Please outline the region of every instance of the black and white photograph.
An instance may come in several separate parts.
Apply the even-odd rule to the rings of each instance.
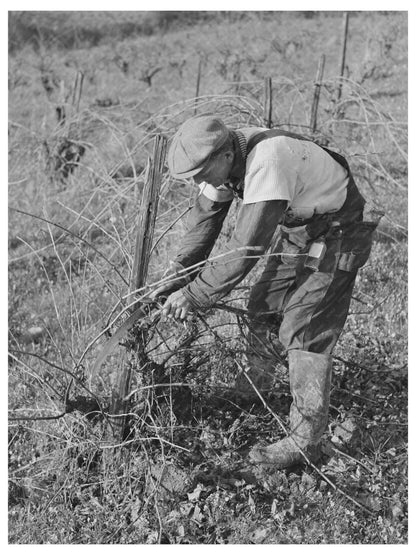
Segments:
[[[32,5],[27,10],[8,9],[8,147],[7,225],[8,379],[7,383],[8,455],[8,545],[197,545],[260,546],[351,545],[408,547],[408,38],[410,11],[399,2],[388,5],[347,4],[306,11],[277,3],[185,5],[104,4]]]

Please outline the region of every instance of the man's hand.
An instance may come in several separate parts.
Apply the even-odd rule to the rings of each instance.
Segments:
[[[149,295],[152,300],[160,300],[162,303],[166,299],[172,294],[186,285],[186,281],[181,278],[174,280],[170,280],[169,282],[162,285],[155,290]]]
[[[183,321],[186,317],[192,306],[190,302],[186,298],[183,294],[182,290],[178,290],[170,295],[167,299],[163,306],[162,313],[163,316],[167,317],[171,316],[175,319]]]
[[[179,264],[177,262],[176,266],[171,264],[164,274],[163,276],[167,279],[165,275],[170,274],[170,277],[167,282],[166,282],[161,285],[150,294],[150,298],[153,300],[158,300],[163,301],[169,297],[169,295],[185,286],[189,282],[189,278],[185,275],[183,273],[184,268]],[[176,276],[174,273],[176,269]]]
[[[161,302],[168,298],[171,293],[173,292],[174,288],[173,288],[171,283],[169,283],[161,286],[156,289],[152,292],[151,292],[149,296],[151,299],[155,301],[160,300]]]

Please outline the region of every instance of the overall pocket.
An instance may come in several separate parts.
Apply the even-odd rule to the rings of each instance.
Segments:
[[[290,228],[283,225],[281,225],[280,231],[281,235],[281,239],[280,243],[282,251],[281,258],[282,263],[291,266],[297,266],[300,260],[304,258],[304,254],[308,250],[311,239],[305,225]]]
[[[378,224],[378,221],[362,221],[355,224],[353,228],[346,231],[341,243],[340,254],[337,267],[341,270],[351,272],[355,271],[366,263],[370,255],[373,239],[374,232]]]

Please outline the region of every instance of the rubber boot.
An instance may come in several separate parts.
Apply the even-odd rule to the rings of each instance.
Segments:
[[[249,455],[251,462],[259,464],[269,464],[278,469],[288,468],[305,460],[302,454],[301,449],[313,463],[320,455],[319,441],[327,426],[331,380],[332,356],[298,350],[291,350],[288,357],[289,363],[289,380],[293,400],[290,410],[290,435],[278,442],[265,447],[255,446],[251,451]]]

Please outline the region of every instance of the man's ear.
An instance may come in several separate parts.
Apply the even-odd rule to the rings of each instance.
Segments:
[[[231,150],[224,152],[224,155],[227,161],[231,163],[234,161],[235,153]]]

